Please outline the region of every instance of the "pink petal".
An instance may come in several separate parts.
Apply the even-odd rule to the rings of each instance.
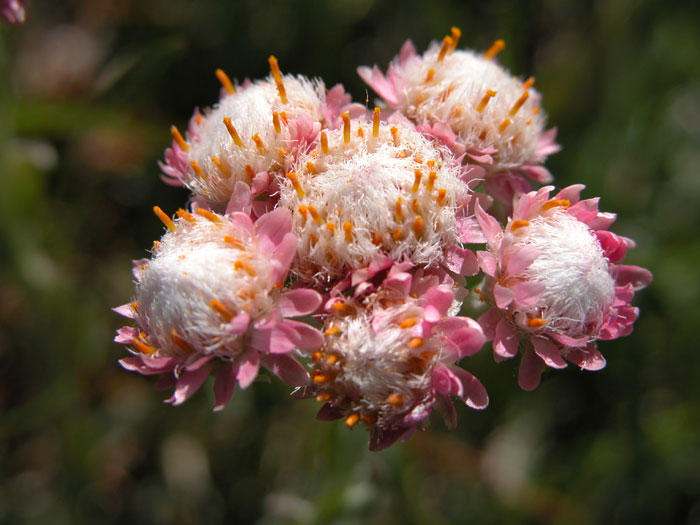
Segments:
[[[499,308],[504,309],[508,307],[512,303],[514,296],[513,292],[508,288],[502,286],[498,284],[495,284],[493,289],[494,299],[496,304]]]
[[[292,226],[292,217],[291,213],[288,209],[280,207],[260,217],[255,223],[255,229],[259,239],[267,239],[271,243],[272,247],[278,246],[282,241],[286,234],[290,233]]]
[[[631,283],[635,291],[640,290],[648,286],[651,282],[653,278],[651,272],[643,268],[637,266],[619,265],[614,265],[611,269],[611,274],[617,286],[624,286]]]
[[[506,263],[506,271],[509,276],[514,276],[520,273],[534,262],[540,254],[539,249],[533,246],[527,245],[521,248],[511,255]]]
[[[458,232],[458,241],[465,244],[478,244],[485,243],[486,239],[482,232],[478,222],[475,217],[464,217],[459,219],[457,224]]]
[[[215,397],[215,404],[214,411],[221,411],[229,401],[234,393],[236,381],[232,365],[227,363],[224,365],[219,367],[215,375],[215,380],[213,389]]]
[[[560,369],[568,366],[561,356],[559,349],[551,340],[541,337],[531,337],[531,341],[533,345],[535,353],[544,361],[547,366]]]
[[[268,189],[270,185],[271,179],[270,175],[265,171],[256,174],[253,178],[250,189],[252,195],[257,195]]]
[[[519,387],[526,391],[531,391],[539,386],[541,375],[545,367],[544,363],[530,348],[523,353],[519,369],[518,381]]]
[[[211,368],[211,364],[193,371],[184,371],[179,377],[176,384],[175,390],[172,396],[164,402],[172,403],[175,406],[182,404],[194,394],[199,389],[210,373]]]
[[[230,217],[234,224],[250,235],[252,236],[254,232],[254,228],[253,223],[249,215],[239,212],[234,212]]]
[[[131,305],[131,302],[111,309],[122,316],[132,319],[136,316]]]
[[[479,267],[475,254],[471,250],[465,249],[455,245],[449,245],[445,250],[446,262],[446,266],[452,271],[459,275],[470,276],[474,275],[478,273]]]
[[[449,368],[451,372],[457,376],[463,387],[463,396],[459,397],[470,407],[476,409],[483,409],[488,405],[489,401],[487,392],[482,383],[474,376],[461,368],[450,364]]]
[[[139,336],[139,332],[136,328],[129,326],[125,326],[117,330],[117,335],[114,339],[115,343],[126,344],[130,344]]]
[[[496,308],[491,308],[477,319],[477,321],[482,328],[487,341],[493,340],[495,336],[495,331],[498,324],[503,318],[501,312]]]
[[[252,197],[250,187],[244,181],[238,181],[235,185],[228,203],[225,214],[229,216],[236,212],[240,212],[249,215],[251,211],[251,207]]]
[[[486,341],[486,338],[480,325],[473,319],[466,317],[457,317],[453,316],[447,318],[440,322],[436,328],[446,337],[448,342],[454,346],[457,350],[457,359],[474,354],[480,350]]]
[[[498,245],[498,240],[501,235],[503,230],[497,220],[483,210],[479,202],[477,202],[475,208],[475,212],[477,220],[485,237],[489,247],[493,252],[497,251]]]
[[[255,351],[249,350],[232,364],[233,373],[241,388],[244,389],[250,385],[258,375],[260,363],[260,359],[259,354]]]
[[[275,271],[272,273],[271,278],[276,283],[282,284],[286,276],[292,262],[296,254],[298,243],[297,237],[291,233],[287,233],[282,239],[279,245],[274,250],[272,254],[272,261]]]
[[[580,194],[583,189],[585,189],[585,185],[581,184],[577,184],[566,187],[554,196],[555,199],[561,199],[568,200],[572,204],[577,203],[580,199]]]
[[[325,403],[319,410],[316,415],[316,419],[320,421],[330,421],[338,419],[344,416],[344,414],[342,410],[329,403]]]
[[[286,317],[290,317],[306,315],[310,314],[317,310],[321,304],[322,300],[321,295],[314,290],[307,288],[300,288],[278,295],[277,305],[282,315]]]
[[[242,334],[246,332],[248,328],[250,321],[250,315],[244,312],[232,318],[228,325],[228,329],[230,333],[237,334]]]
[[[286,353],[296,348],[299,341],[299,337],[296,331],[286,325],[287,323],[281,323],[271,328],[266,328],[254,330],[250,339],[250,345],[255,349],[267,353]]]
[[[514,357],[518,353],[520,337],[518,333],[514,331],[509,321],[502,317],[495,330],[495,336],[493,342],[493,349],[495,354],[502,358],[506,359]]]
[[[491,252],[485,251],[477,251],[476,255],[479,265],[485,274],[491,277],[495,277],[497,270],[497,262],[495,256]]]
[[[144,375],[155,375],[167,372],[171,372],[175,366],[176,360],[172,358],[149,358],[142,356],[133,356],[119,360],[120,365],[127,370],[139,372]]]
[[[444,395],[438,394],[435,400],[435,407],[442,417],[448,429],[452,429],[456,428],[457,422],[457,414],[454,405],[449,397]]]
[[[407,296],[410,292],[413,279],[411,274],[405,272],[401,272],[390,276],[385,279],[383,283],[383,287],[395,290],[404,296]]]
[[[286,319],[282,324],[286,327],[290,328],[296,332],[296,339],[295,337],[296,348],[307,351],[310,350],[315,350],[322,346],[324,339],[323,334],[317,329],[303,322]]]
[[[438,321],[442,315],[444,315],[451,306],[454,299],[454,294],[451,288],[445,285],[438,285],[440,286],[431,287],[422,297],[424,304],[424,310],[427,312],[433,309],[437,310],[437,317],[436,321]]]
[[[266,368],[286,383],[295,386],[303,386],[309,383],[309,375],[305,368],[293,357],[287,354],[271,354],[262,356],[262,362]]]
[[[595,371],[602,369],[606,366],[606,361],[593,342],[587,346],[582,348],[575,348],[567,349],[564,353],[564,357],[569,361],[586,370]]]
[[[379,68],[376,65],[371,69],[365,66],[358,67],[357,70],[358,75],[386,102],[389,107],[395,108],[398,104],[398,100],[395,85],[385,77]]]
[[[545,291],[545,287],[542,283],[532,282],[523,282],[514,285],[510,288],[514,295],[514,302],[516,306],[524,308],[530,307],[535,305],[541,295]]]

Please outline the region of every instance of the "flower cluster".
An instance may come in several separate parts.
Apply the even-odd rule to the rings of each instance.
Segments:
[[[482,383],[462,366],[490,340],[496,361],[521,356],[519,383],[525,391],[537,387],[544,367],[563,368],[569,362],[591,371],[606,365],[595,342],[629,334],[639,311],[630,305],[634,292],[649,284],[652,274],[641,268],[618,264],[634,242],[608,231],[616,215],[598,211],[598,199],[580,200],[581,184],[554,193],[554,186],[531,187],[553,179],[542,163],[557,149],[553,130],[548,131],[533,77],[522,81],[498,65],[495,59],[504,42],[498,41],[483,54],[457,49],[460,31],[453,27],[451,33],[420,56],[409,40],[384,75],[379,68],[359,67],[358,73],[383,99],[372,109],[353,102],[341,85],[328,90],[321,80],[282,74],[274,56],[269,59],[271,74],[265,79],[236,85],[221,69],[215,72],[223,87],[217,106],[194,114],[184,135],[173,125],[172,142],[161,165],[164,182],[191,190],[189,205],[172,216],[153,208],[167,230],[147,258],[134,262],[136,289],[133,301],[114,310],[132,320],[115,338],[133,354],[120,362],[126,369],[159,376],[159,386],[175,389],[167,402],[184,403],[212,374],[216,410],[223,408],[237,385],[247,389],[263,367],[296,388],[294,397],[320,401],[319,420],[343,418],[347,427],[364,424],[370,432],[370,449],[378,450],[411,436],[436,408],[451,428],[457,423],[453,397],[478,410],[488,406],[488,396]]]

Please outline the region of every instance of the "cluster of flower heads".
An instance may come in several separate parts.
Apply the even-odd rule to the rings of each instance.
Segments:
[[[558,148],[545,120],[533,79],[519,80],[497,64],[495,57],[505,44],[499,40],[483,54],[457,49],[459,29],[419,55],[409,40],[386,72],[361,66],[358,73],[382,98],[376,108],[353,103],[340,84],[328,90],[321,80],[282,74],[274,56],[269,59],[271,74],[267,79],[235,85],[221,69],[215,72],[222,85],[221,98],[213,108],[195,112],[184,136],[172,126],[172,143],[161,166],[164,182],[191,190],[189,205],[172,216],[153,208],[167,229],[148,258],[134,262],[135,300],[115,310],[134,322],[118,331],[116,340],[133,354],[120,362],[128,370],[159,376],[158,386],[174,389],[168,403],[184,403],[212,374],[216,411],[224,407],[237,385],[245,389],[256,379],[261,365],[296,389],[294,396],[320,401],[319,420],[343,418],[346,426],[367,425],[371,449],[378,450],[411,436],[436,408],[450,427],[457,423],[453,397],[478,410],[489,404],[485,387],[462,366],[463,361],[491,340],[495,361],[521,356],[518,383],[525,391],[536,388],[545,367],[562,368],[569,362],[588,370],[598,370],[606,364],[595,342],[630,334],[639,309],[629,306],[635,292],[649,284],[652,275],[641,267],[618,265],[633,242],[608,231],[616,215],[598,211],[598,199],[580,200],[581,184],[555,192],[553,185],[532,189],[532,185],[553,180],[542,162]]]

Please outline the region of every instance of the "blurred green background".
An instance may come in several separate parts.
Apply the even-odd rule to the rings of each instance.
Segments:
[[[344,0],[307,1],[121,0],[33,0],[25,27],[0,27],[0,523],[256,523],[376,524],[519,523],[700,523],[700,347],[698,341],[700,286],[700,3],[638,0],[503,2]],[[614,230],[639,242],[625,261],[652,269],[656,280],[634,300],[643,312],[631,337],[600,344],[609,366],[596,374],[570,368],[545,376],[542,386],[530,394],[516,388],[516,362],[495,365],[488,349],[464,363],[488,388],[492,404],[483,412],[458,406],[459,428],[449,433],[437,416],[428,430],[381,453],[368,453],[366,431],[315,421],[316,403],[291,401],[286,387],[275,380],[238,393],[223,413],[213,414],[210,387],[179,408],[161,404],[166,394],[153,390],[153,380],[122,370],[116,362],[126,351],[110,340],[121,319],[109,309],[131,299],[130,259],[143,257],[163,228],[150,209],[155,203],[171,212],[185,203],[186,191],[162,184],[156,162],[168,144],[170,123],[183,129],[194,107],[212,105],[218,97],[217,66],[239,80],[266,76],[268,55],[275,53],[284,71],[322,77],[329,87],[340,81],[362,103],[369,95],[354,70],[359,65],[386,65],[407,37],[421,50],[455,25],[463,29],[461,45],[485,50],[497,37],[507,40],[499,61],[523,79],[533,73],[563,150],[547,162],[560,187],[583,181],[586,197],[602,196],[602,209],[620,213]]]

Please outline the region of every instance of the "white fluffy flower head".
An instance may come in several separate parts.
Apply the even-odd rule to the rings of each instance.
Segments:
[[[375,123],[363,121],[346,121],[344,129],[322,132],[322,140],[317,149],[301,155],[281,187],[280,204],[294,212],[294,232],[300,239],[295,271],[300,275],[322,281],[341,277],[347,270],[364,266],[378,254],[387,254],[395,260],[407,258],[417,264],[430,265],[442,261],[444,248],[457,240],[456,210],[466,195],[466,186],[459,178],[459,168],[434,145],[406,122],[379,123],[378,118]]]

